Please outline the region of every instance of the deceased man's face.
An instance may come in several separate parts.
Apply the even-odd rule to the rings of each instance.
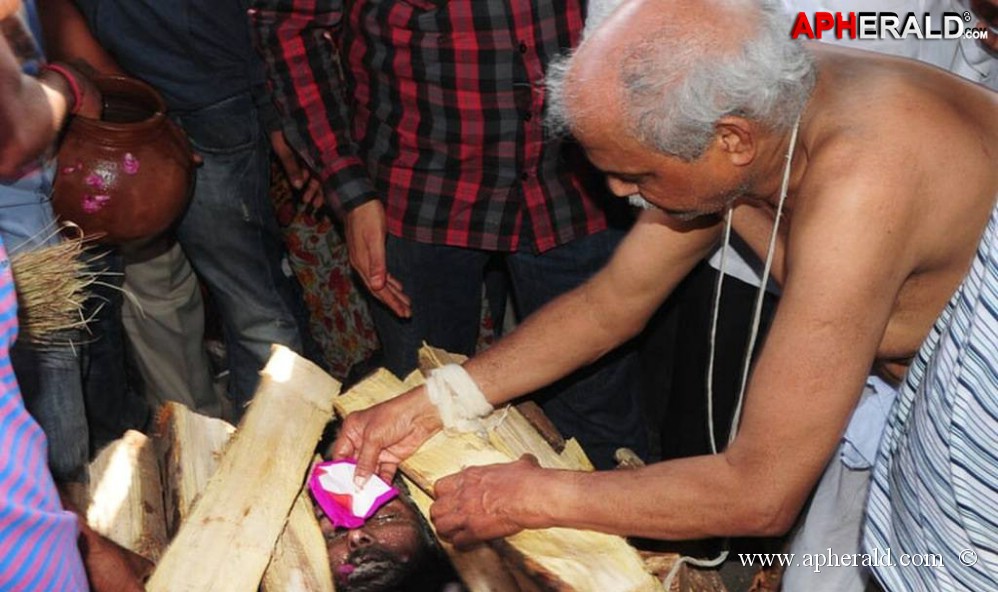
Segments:
[[[420,561],[425,550],[419,518],[411,507],[397,497],[384,506],[361,527],[356,529],[334,528],[329,520],[323,514],[318,517],[326,541],[330,564],[337,589],[346,591],[361,590],[389,590],[398,588],[405,578]]]

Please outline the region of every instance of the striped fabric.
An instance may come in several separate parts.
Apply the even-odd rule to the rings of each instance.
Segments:
[[[88,590],[88,585],[77,546],[77,528],[75,515],[63,510],[46,463],[46,446],[43,432],[25,410],[9,358],[9,349],[17,335],[17,304],[9,261],[3,246],[0,242],[0,590],[5,592],[72,591]],[[0,185],[0,199],[4,188]]]
[[[936,323],[908,373],[891,416],[874,470],[867,512],[865,542],[868,552],[891,550],[892,566],[874,566],[874,573],[886,590],[966,590],[976,592],[998,590],[998,208],[994,210],[970,271]],[[939,556],[943,565],[926,566],[901,565],[901,553]]]

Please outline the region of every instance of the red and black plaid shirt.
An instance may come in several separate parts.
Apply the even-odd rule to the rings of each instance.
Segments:
[[[284,127],[289,140],[320,175],[328,200],[340,216],[362,203],[381,197],[386,205],[389,233],[422,242],[492,250],[515,250],[522,245],[542,251],[605,228],[607,220],[593,196],[605,196],[601,182],[575,145],[545,137],[542,123],[545,67],[552,58],[578,43],[584,20],[582,0],[356,0],[345,3],[341,0],[253,0],[250,12],[268,68],[276,103],[294,125]]]

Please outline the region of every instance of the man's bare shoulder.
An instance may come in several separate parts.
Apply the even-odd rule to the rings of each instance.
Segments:
[[[854,196],[868,209],[873,199],[895,208],[931,206],[945,197],[950,208],[972,207],[974,203],[993,198],[998,190],[995,160],[998,156],[998,94],[928,66],[898,58],[885,58],[864,52],[836,52],[821,60],[821,81],[806,115],[803,137],[808,149],[808,173],[801,186],[801,195],[833,191]]]
[[[998,146],[998,94],[982,86],[971,83],[938,68],[913,60],[861,51],[825,47],[815,51],[819,65],[819,84],[812,107],[818,111],[817,116],[828,129],[849,132],[836,137],[840,139],[850,137],[861,141],[852,147],[863,155],[886,151],[901,145],[914,148],[926,158],[943,158],[956,152],[979,149],[983,145]]]

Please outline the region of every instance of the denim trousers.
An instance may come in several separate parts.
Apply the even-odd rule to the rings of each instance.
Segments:
[[[400,319],[380,303],[373,304],[372,314],[382,346],[387,368],[402,378],[417,367],[417,352],[423,341],[452,352],[467,355],[474,354],[480,322],[482,285],[485,268],[496,253],[464,248],[425,244],[389,235],[386,245],[386,261],[389,272],[399,280],[412,301],[412,318]],[[647,451],[647,437],[640,406],[636,351],[633,343],[629,343],[535,394],[535,398],[564,437],[576,437],[598,469],[612,468],[614,450],[625,445],[644,457]],[[624,234],[621,229],[609,229],[541,253],[522,251],[502,255],[510,276],[514,300],[520,317],[528,316],[556,297],[579,286],[604,266]]]
[[[243,93],[193,112],[176,113],[171,116],[185,131],[203,163],[197,168],[192,200],[177,230],[178,240],[198,275],[208,287],[218,306],[227,347],[229,374],[228,393],[238,413],[251,399],[258,381],[258,373],[269,357],[271,344],[282,344],[312,359],[319,359],[308,335],[307,314],[299,286],[285,263],[285,247],[269,197],[270,165],[269,138],[261,126],[256,107],[249,93]]]
[[[124,266],[120,252],[102,245],[94,245],[85,252],[91,270],[100,274],[100,280],[90,286],[90,296],[85,304],[84,313],[88,320],[83,375],[84,398],[89,429],[91,451],[95,453],[130,429],[145,431],[152,418],[152,408],[134,387],[126,359],[125,333],[122,321]]]
[[[11,360],[26,407],[44,431],[48,442],[48,463],[51,471],[57,482],[85,480],[89,449],[89,434],[83,392],[82,370],[86,346],[81,331],[67,330],[52,336],[50,345],[36,346],[20,338],[11,349]],[[49,198],[51,176],[47,173],[42,173],[20,187],[4,187],[0,192],[0,233],[10,255],[55,243],[59,239],[52,234],[55,221]]]

